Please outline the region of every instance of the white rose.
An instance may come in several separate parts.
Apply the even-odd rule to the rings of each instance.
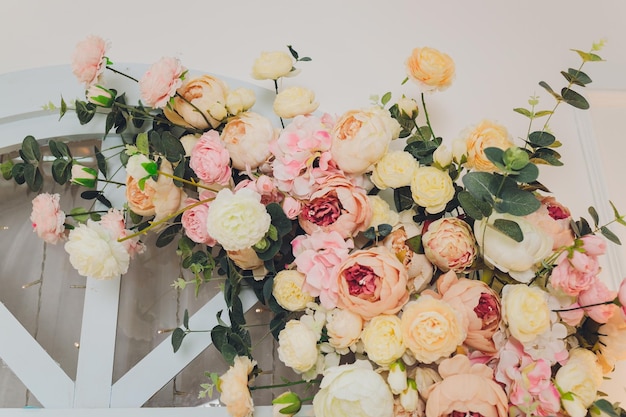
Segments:
[[[244,112],[232,119],[225,125],[221,135],[221,138],[232,160],[232,167],[240,170],[244,170],[248,168],[255,169],[267,160],[271,154],[269,147],[270,142],[276,138],[276,132],[270,120],[259,114],[252,112]]]
[[[299,373],[307,372],[317,364],[319,353],[317,345],[318,337],[310,327],[298,320],[290,320],[281,331],[278,338],[279,345],[277,349],[280,360],[287,366]]]
[[[71,183],[79,185],[90,188],[94,188],[96,183],[97,177],[97,170],[79,164],[73,163],[71,170]]]
[[[140,154],[136,154],[131,156],[130,156],[127,162],[126,169],[127,175],[131,176],[136,179],[140,179],[145,177],[149,174],[141,164],[145,164],[154,163],[146,155]]]
[[[588,409],[597,397],[600,386],[603,380],[602,370],[594,353],[584,348],[576,348],[570,351],[568,362],[558,370],[555,377],[555,381],[561,392],[572,394],[573,399],[562,399],[562,403],[569,416],[574,417],[584,417],[587,413]]]
[[[381,189],[392,188],[397,188],[410,185],[416,170],[419,166],[418,161],[408,152],[395,150],[387,152],[375,165],[371,176],[371,180],[377,188]]]
[[[305,115],[313,113],[319,106],[319,103],[315,101],[315,95],[313,91],[302,87],[290,87],[278,93],[274,101],[273,108],[274,112],[281,118],[293,118],[299,115]]]
[[[399,136],[400,126],[396,120],[391,117],[388,111],[379,107],[374,107],[367,110],[354,110],[346,112],[339,118],[331,131],[331,154],[333,159],[342,170],[349,174],[361,174],[366,172],[386,154],[391,141]]]
[[[393,417],[393,395],[383,378],[371,368],[370,362],[362,361],[357,361],[354,363],[330,368],[326,370],[320,385],[320,389],[313,399],[313,406],[314,414],[319,417],[329,416],[336,417]]]
[[[293,59],[291,55],[285,52],[279,51],[274,52],[263,52],[254,62],[252,70],[252,78],[259,80],[265,80],[267,79],[276,80],[281,77],[288,75],[293,70]]]
[[[229,189],[220,190],[210,205],[207,216],[207,232],[215,239],[228,251],[245,249],[251,247],[264,237],[271,224],[271,218],[261,201],[261,195],[252,190],[243,188],[235,194]]]
[[[460,163],[464,156],[467,157],[467,147],[466,142],[464,138],[459,138],[461,139],[456,139],[452,144],[452,151],[453,159],[456,163]]]
[[[372,209],[372,219],[368,227],[375,227],[375,228],[381,224],[387,224],[393,226],[397,224],[399,220],[399,216],[397,212],[391,209],[388,203],[384,199],[377,195],[368,195],[369,202]]]
[[[119,242],[110,232],[98,223],[88,219],[86,224],[80,224],[69,233],[68,240],[64,246],[65,250],[69,255],[70,262],[80,275],[100,279],[112,279],[127,272],[130,261],[130,256],[123,243]]]
[[[279,305],[289,311],[300,311],[305,309],[307,304],[314,301],[314,297],[309,294],[302,289],[305,279],[305,275],[295,270],[283,270],[278,272],[273,281],[273,294]]]
[[[502,295],[502,317],[513,337],[522,343],[531,342],[538,336],[549,330],[551,325],[550,310],[548,303],[548,294],[540,288],[523,284],[517,284],[513,285],[507,285],[503,288]]]
[[[388,366],[392,363],[401,358],[405,351],[405,347],[402,337],[401,321],[399,317],[395,315],[380,315],[371,319],[366,325],[362,333],[361,338],[364,344],[364,348],[370,360],[381,366]]]
[[[433,158],[434,162],[440,166],[441,168],[446,169],[451,163],[453,159],[453,155],[451,150],[447,149],[446,145],[441,145],[433,152]]]
[[[229,114],[233,115],[237,115],[242,112],[249,110],[256,102],[256,97],[254,91],[246,88],[238,88],[231,91],[227,94],[226,101],[226,108]]]
[[[439,213],[444,210],[447,204],[454,196],[455,191],[453,181],[447,172],[432,166],[426,166],[417,168],[411,182],[411,191],[413,199],[417,205],[425,208],[428,213],[433,214]]]
[[[406,412],[412,412],[418,409],[420,403],[415,381],[411,380],[406,389],[400,395],[400,403]]]
[[[337,350],[347,353],[348,348],[354,345],[360,337],[363,326],[363,320],[361,316],[348,310],[337,308],[330,311],[327,316],[328,321],[326,327],[329,338],[329,344]]]
[[[406,368],[405,364],[401,361],[394,361],[389,367],[389,372],[387,378],[387,382],[393,394],[397,395],[398,394],[407,389],[407,375]]]
[[[535,275],[535,266],[552,253],[553,240],[546,232],[525,219],[505,213],[498,213],[494,212],[488,217],[474,223],[474,232],[476,240],[480,246],[486,263],[499,269],[503,272],[508,273],[519,282],[528,283]],[[516,222],[522,230],[523,238],[522,242],[517,242],[491,226],[496,219],[504,219]]]
[[[399,110],[407,116],[413,118],[418,115],[418,107],[417,102],[413,99],[402,96],[397,103]]]

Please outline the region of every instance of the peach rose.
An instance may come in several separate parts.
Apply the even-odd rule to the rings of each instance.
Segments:
[[[538,197],[541,203],[541,205],[537,211],[524,217],[529,221],[545,231],[553,238],[553,251],[565,246],[571,246],[574,242],[574,236],[570,226],[571,216],[569,209],[557,202],[554,197]]]
[[[277,133],[269,120],[259,114],[251,112],[244,112],[229,121],[224,127],[221,137],[229,153],[232,160],[232,167],[240,170],[251,169],[255,169],[267,160],[271,155],[269,144],[276,138]]]
[[[476,257],[478,250],[471,228],[465,221],[455,217],[444,217],[433,222],[428,226],[428,230],[423,234],[422,239],[425,254],[429,260],[441,270],[445,272],[452,270],[456,272],[461,272],[470,267],[473,263]]]
[[[421,90],[426,92],[437,90],[442,91],[449,87],[454,79],[455,71],[455,66],[454,62],[448,55],[433,48],[425,47],[413,49],[411,56],[406,60],[406,68],[408,76],[420,86]]]
[[[32,200],[32,210],[30,218],[34,232],[47,243],[55,244],[65,237],[65,214],[60,208],[60,194],[41,193]]]
[[[181,97],[174,97],[172,106],[164,107],[164,114],[172,123],[189,128],[204,130],[210,127],[215,128],[221,124],[226,116],[226,99],[228,92],[228,87],[223,81],[215,77],[208,75],[203,75],[198,77],[186,80],[177,91]]]
[[[349,174],[361,174],[366,172],[385,155],[392,140],[398,137],[400,130],[398,122],[392,118],[387,110],[377,107],[366,110],[352,110],[345,113],[339,118],[331,131],[332,144],[331,149],[332,158],[340,169]]]
[[[439,366],[439,373],[444,380],[431,386],[427,393],[428,399],[426,405],[426,417],[436,417],[454,415],[473,415],[477,414],[486,417],[508,417],[508,398],[500,385],[493,380],[493,372],[487,365],[479,364],[472,364],[466,355],[457,355],[441,362]]]
[[[250,359],[246,356],[238,356],[234,358],[234,363],[225,374],[220,377],[217,385],[218,389],[221,393],[220,400],[226,407],[229,414],[233,417],[252,417],[254,410],[254,406],[248,385],[249,376],[256,365],[256,361]]]
[[[409,296],[407,289],[408,275],[403,265],[390,251],[383,247],[373,247],[366,250],[358,250],[349,255],[347,259],[338,267],[337,275],[338,285],[338,294],[337,307],[347,309],[358,314],[365,320],[369,320],[380,314],[396,314],[408,300]]]
[[[484,149],[490,147],[496,147],[505,150],[514,145],[507,130],[504,126],[503,126],[487,120],[484,120],[470,130],[465,136],[465,140],[467,151],[467,159],[466,168],[476,170],[474,171],[493,172],[497,170],[494,164],[488,160],[484,153]]]
[[[466,337],[467,331],[467,321],[448,303],[428,295],[423,295],[416,301],[412,301],[404,307],[401,318],[403,340],[408,349],[418,361],[427,364],[432,363],[455,352],[458,346],[462,344]]]
[[[184,207],[187,196],[182,187],[177,187],[171,177],[164,175],[159,175],[158,180],[153,183],[154,194],[152,196],[152,202],[154,206],[155,215],[154,222],[157,222],[171,215]],[[160,171],[173,176],[173,167],[169,161],[163,160],[160,167]]]
[[[402,262],[408,274],[409,279],[408,284],[409,293],[418,293],[429,284],[433,276],[434,270],[433,266],[425,255],[416,253],[408,246],[407,241],[411,236],[407,236],[407,226],[402,225],[394,230],[383,240],[382,244],[388,249],[395,254],[398,259]]]
[[[155,191],[153,187],[154,182],[151,178],[144,183],[143,191],[139,186],[139,180],[132,176],[127,175],[126,180],[126,199],[130,210],[139,215],[144,216],[151,216],[155,214],[155,208],[151,198],[154,195]]]
[[[253,248],[249,247],[243,249],[226,251],[228,256],[240,269],[253,271],[253,276],[256,281],[262,280],[268,272],[264,266],[264,262],[259,258],[256,252]]]
[[[347,238],[367,229],[371,223],[372,211],[368,197],[364,189],[356,186],[341,174],[330,175],[323,183],[318,185],[311,194],[310,199],[304,203],[299,218],[299,222],[304,231],[309,235],[318,230],[327,232],[336,231],[343,237]]]

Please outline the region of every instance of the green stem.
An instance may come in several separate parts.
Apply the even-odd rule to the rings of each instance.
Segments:
[[[99,213],[106,213],[109,211],[107,210],[93,210],[95,211],[90,211],[78,213],[70,214],[72,213],[66,213],[65,216],[68,217],[82,216],[87,215]]]
[[[183,178],[178,177],[168,173],[163,172],[159,170],[158,172],[157,170],[158,175],[162,175],[166,177],[171,178],[177,181],[193,186],[211,191],[216,192],[216,193],[220,190],[217,190],[208,186],[203,185],[194,181],[190,181]]]
[[[319,384],[322,380],[312,380],[310,381],[300,380],[298,381],[294,381],[286,383],[280,384],[269,385],[255,386],[250,387],[250,391],[261,389],[265,389],[282,388],[291,386],[296,385],[308,383],[315,383]]]
[[[208,126],[210,127],[212,126],[208,119],[204,113],[204,112],[200,110],[197,106],[180,94],[177,91],[175,95],[188,104],[196,111],[200,114]]]
[[[139,81],[135,78],[131,76],[113,68],[109,66],[106,66],[107,69],[117,74],[125,77],[133,81],[137,82]]]
[[[433,138],[437,138],[436,137],[432,128],[429,117],[425,100],[425,94],[423,93],[421,93],[421,99],[425,117],[426,119],[427,125],[429,128],[431,132]]]

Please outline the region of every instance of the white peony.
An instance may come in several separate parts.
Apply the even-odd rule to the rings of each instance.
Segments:
[[[317,364],[319,353],[317,345],[318,337],[316,333],[306,324],[298,320],[290,320],[281,331],[278,338],[279,345],[277,349],[280,360],[287,366],[299,373],[303,373],[309,371]]]
[[[603,380],[603,376],[602,369],[595,354],[591,351],[583,348],[576,348],[570,351],[570,355],[567,363],[557,371],[555,378],[556,384],[563,393],[571,393],[571,398],[566,398],[562,399],[563,406],[568,415],[572,417],[583,417],[587,415],[587,410],[596,399],[598,394],[597,392]]]
[[[207,216],[207,230],[210,236],[217,240],[226,251],[234,251],[249,248],[261,240],[269,229],[272,220],[261,201],[261,195],[252,190],[244,188],[234,193],[229,189],[220,190],[210,205]]]

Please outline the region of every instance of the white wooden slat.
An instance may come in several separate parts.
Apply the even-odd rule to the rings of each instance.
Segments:
[[[0,338],[0,357],[32,393],[44,407],[55,408],[67,408],[72,407],[74,392],[74,383],[12,314],[4,305],[0,302],[0,330],[2,334]]]

